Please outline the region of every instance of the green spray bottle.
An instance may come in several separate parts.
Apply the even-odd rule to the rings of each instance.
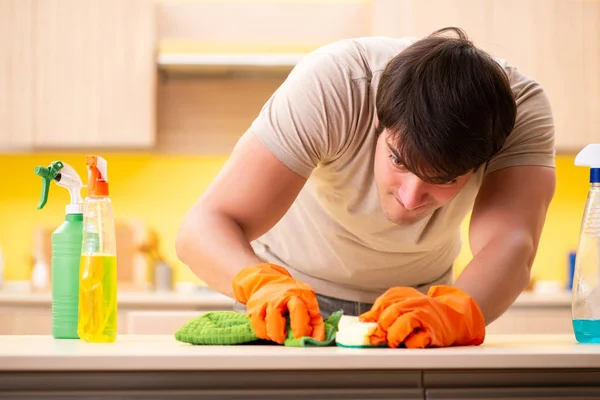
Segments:
[[[66,212],[65,221],[51,234],[52,248],[51,268],[52,290],[52,334],[55,339],[80,339],[77,332],[78,314],[79,275],[82,244],[83,220],[83,210],[81,192],[83,186],[81,178],[73,168],[67,164],[60,161],[54,161],[47,167],[35,167],[35,173],[42,178],[42,191],[41,200],[37,208],[42,209],[47,201],[51,181],[68,190],[70,194],[70,204],[66,205]]]

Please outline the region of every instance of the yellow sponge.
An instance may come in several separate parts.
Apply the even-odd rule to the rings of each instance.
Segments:
[[[361,322],[357,316],[347,316],[343,315],[339,321],[338,326],[338,331],[335,338],[336,344],[341,347],[355,347],[359,348],[368,347],[386,347],[384,346],[374,346],[370,344],[370,336],[377,327],[377,323],[373,322]]]

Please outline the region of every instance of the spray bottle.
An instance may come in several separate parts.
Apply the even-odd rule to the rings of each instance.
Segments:
[[[585,147],[575,158],[575,165],[591,167],[589,177],[590,185],[580,228],[579,241],[576,253],[572,293],[572,322],[576,340],[581,343],[600,343],[600,144],[592,144]]]
[[[117,325],[117,279],[116,236],[113,207],[109,194],[107,163],[105,159],[99,156],[86,156],[86,163],[88,170],[88,195],[83,202],[83,239],[80,269],[79,304],[78,334],[81,339],[87,342],[112,342],[116,341]]]
[[[78,311],[79,272],[82,244],[82,231],[83,225],[82,200],[80,192],[83,186],[80,178],[76,171],[69,165],[60,161],[54,161],[47,167],[35,167],[35,173],[42,178],[42,190],[41,199],[37,208],[42,209],[47,202],[51,180],[68,190],[70,195],[70,202],[66,207],[66,214],[64,222],[51,234],[52,249],[51,266],[52,294],[52,334],[55,339],[78,339],[77,329]]]

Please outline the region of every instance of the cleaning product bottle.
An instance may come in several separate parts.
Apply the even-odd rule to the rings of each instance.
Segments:
[[[581,343],[600,343],[600,144],[592,144],[585,147],[575,158],[575,166],[590,166],[590,185],[580,228],[578,248],[576,254],[572,293],[572,322],[576,340]]]
[[[47,202],[51,180],[68,190],[70,195],[70,202],[66,207],[66,215],[63,222],[51,235],[52,255],[51,259],[52,303],[52,334],[55,339],[78,339],[77,329],[78,311],[79,272],[82,243],[82,236],[83,220],[81,190],[83,186],[81,179],[75,170],[69,165],[60,161],[54,161],[47,167],[35,167],[35,173],[42,178],[42,189],[41,200],[37,208],[42,209]]]
[[[85,158],[88,171],[88,194],[83,203],[83,238],[80,271],[78,333],[80,338],[87,342],[112,342],[116,341],[117,325],[117,278],[116,235],[112,201],[109,197],[109,190],[106,160],[99,156],[89,156]]]

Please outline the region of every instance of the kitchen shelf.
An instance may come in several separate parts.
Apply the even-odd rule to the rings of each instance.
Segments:
[[[219,73],[243,73],[245,72],[274,74],[289,73],[292,69],[305,54],[303,53],[164,53],[158,55],[157,64],[160,71],[168,72],[201,74],[206,73],[212,74]]]

